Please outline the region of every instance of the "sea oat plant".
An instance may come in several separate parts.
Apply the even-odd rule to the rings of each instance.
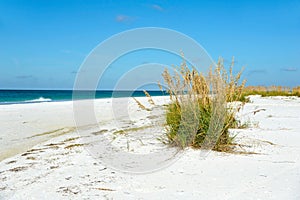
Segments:
[[[173,75],[166,69],[162,75],[168,88],[167,92],[170,94],[171,103],[167,109],[166,117],[167,129],[167,136],[171,144],[178,146],[182,148],[189,146],[200,148],[205,148],[220,151],[227,151],[231,149],[232,139],[228,131],[230,127],[233,127],[236,122],[234,115],[239,110],[231,106],[227,106],[227,102],[232,102],[238,100],[242,97],[242,92],[244,87],[245,81],[240,82],[241,72],[234,76],[232,71],[234,63],[233,59],[228,74],[224,67],[223,60],[220,58],[215,68],[211,67],[207,75],[199,72],[194,68],[190,69],[183,57],[183,61],[180,66],[175,68]]]

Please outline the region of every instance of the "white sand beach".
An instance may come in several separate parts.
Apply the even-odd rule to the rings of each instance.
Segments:
[[[189,148],[174,156],[173,160],[165,163],[153,163],[152,172],[142,173],[135,173],[130,170],[132,166],[128,166],[127,170],[118,169],[118,163],[107,163],[111,152],[101,155],[103,159],[93,157],[91,150],[101,138],[108,138],[112,145],[124,152],[141,155],[156,152],[167,152],[169,147],[158,140],[164,136],[164,104],[169,102],[168,97],[152,97],[157,106],[152,107],[148,104],[146,98],[136,98],[152,110],[142,111],[132,99],[121,98],[115,101],[113,105],[128,105],[114,114],[111,109],[112,99],[101,99],[95,100],[95,116],[97,123],[78,127],[81,131],[76,130],[72,102],[50,102],[30,104],[0,105],[0,199],[223,199],[300,199],[300,98],[292,97],[272,97],[264,98],[252,95],[250,103],[246,103],[244,107],[238,114],[243,123],[247,124],[247,128],[230,130],[233,135],[237,134],[235,141],[238,149],[245,153],[226,153],[197,150]]]

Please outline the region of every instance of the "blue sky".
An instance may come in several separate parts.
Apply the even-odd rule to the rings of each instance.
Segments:
[[[98,44],[111,36],[120,32],[135,28],[148,27],[161,27],[176,30],[191,37],[204,47],[215,61],[221,55],[225,60],[225,64],[229,63],[232,56],[235,56],[237,70],[245,66],[244,76],[248,81],[247,85],[282,85],[291,86],[300,85],[300,66],[299,62],[300,48],[300,0],[245,1],[241,0],[231,1],[222,0],[200,1],[165,0],[157,1],[138,1],[130,0],[126,1],[92,0],[54,0],[50,1],[28,0],[21,1],[11,0],[0,0],[0,88],[17,89],[71,89],[80,66],[91,50]],[[177,59],[172,60],[171,57],[157,56],[158,52],[147,55],[139,53],[114,63],[116,69],[112,66],[110,76],[119,72],[117,65],[123,65],[128,70],[135,65],[150,62],[162,62],[172,64],[179,64]],[[102,89],[109,89],[113,87],[108,78]]]

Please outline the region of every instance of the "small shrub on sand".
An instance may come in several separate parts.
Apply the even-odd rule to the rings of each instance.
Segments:
[[[222,58],[220,59],[215,69],[210,69],[207,75],[200,73],[194,69],[189,69],[184,59],[181,66],[175,68],[174,73],[171,75],[167,69],[163,73],[163,78],[168,87],[167,91],[170,95],[171,103],[167,108],[166,118],[167,128],[167,136],[170,143],[183,148],[189,146],[200,148],[212,149],[219,151],[229,151],[234,137],[230,137],[228,129],[236,124],[235,113],[240,109],[234,105],[228,106],[226,102],[232,102],[241,99],[245,81],[240,84],[241,71],[237,75],[233,75],[232,70],[235,61],[233,61],[228,74],[224,67]]]

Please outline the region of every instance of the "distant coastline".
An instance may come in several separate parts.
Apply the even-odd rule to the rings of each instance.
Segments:
[[[77,91],[73,97],[73,90],[22,90],[4,89],[0,89],[0,105],[15,104],[21,104],[36,103],[47,102],[70,101],[74,100],[93,99],[109,98],[130,97],[144,97],[145,95],[142,90],[137,90],[133,91],[129,90],[122,90],[118,91],[108,90],[101,90],[93,91],[89,90],[81,91]],[[149,91],[147,90],[151,96],[163,96],[168,95],[163,91],[151,90]]]

